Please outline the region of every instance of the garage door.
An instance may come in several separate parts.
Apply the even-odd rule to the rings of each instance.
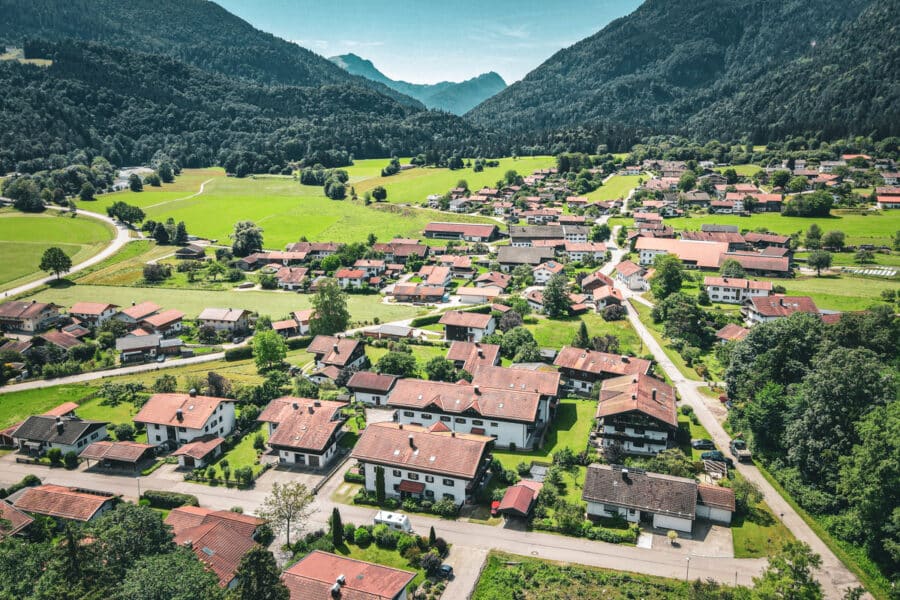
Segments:
[[[692,531],[692,520],[665,515],[654,514],[653,521],[653,526],[658,529],[673,530],[689,533]]]

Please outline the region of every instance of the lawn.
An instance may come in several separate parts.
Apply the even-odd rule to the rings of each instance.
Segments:
[[[823,309],[843,311],[853,311],[864,310],[881,301],[880,295],[883,290],[893,289],[900,292],[900,280],[893,280],[870,278],[861,278],[844,275],[831,275],[819,277],[799,277],[792,279],[770,279],[774,284],[784,286],[788,295],[803,295],[812,297],[818,307]]]
[[[334,552],[337,554],[359,560],[382,565],[410,572],[415,572],[416,576],[411,582],[417,587],[425,578],[425,571],[412,567],[406,559],[401,556],[397,550],[391,550],[380,548],[374,543],[364,548],[353,544],[345,544],[335,548]]]
[[[506,469],[515,469],[520,462],[529,462],[535,460],[539,462],[550,462],[554,453],[565,447],[571,448],[574,452],[579,453],[586,449],[590,432],[593,427],[597,404],[596,400],[562,399],[559,404],[556,415],[551,424],[546,436],[543,448],[529,452],[515,452],[496,448],[492,453],[495,458],[499,459]]]
[[[689,417],[679,413],[679,420],[678,418],[679,429],[685,430],[689,439],[713,439],[709,433],[700,423],[694,423]],[[694,449],[688,442],[679,448],[694,461],[699,461],[703,450]]]
[[[717,172],[722,173],[729,169],[733,169],[738,176],[747,177],[751,177],[764,169],[758,165],[750,164],[744,164],[742,165],[734,165],[726,167],[721,167],[716,169]]]
[[[52,246],[60,247],[72,260],[73,264],[82,262],[103,249],[113,238],[112,228],[105,223],[91,218],[59,216],[55,211],[44,214],[26,214],[3,210],[0,214],[0,256],[5,257],[0,262],[0,290],[11,288],[47,275],[39,270],[41,257],[46,249]]]
[[[40,414],[66,402],[75,402],[81,404],[84,399],[90,397],[96,393],[96,388],[87,384],[68,384],[41,389],[20,391],[0,395],[0,429],[8,427],[21,421],[34,414]]]
[[[884,253],[878,252],[874,253],[874,263],[862,264],[857,264],[854,259],[855,252],[832,252],[832,266],[846,266],[863,269],[881,266],[900,267],[900,253],[895,252],[889,253]],[[797,260],[808,260],[809,252],[798,252],[794,255]]]
[[[537,323],[526,324],[526,328],[531,331],[540,347],[549,347],[558,349],[565,345],[571,344],[583,320],[587,326],[589,335],[593,337],[608,334],[616,335],[620,340],[620,353],[635,353],[639,351],[640,341],[635,331],[629,322],[625,319],[618,321],[604,321],[601,315],[593,312],[588,312],[582,315],[565,319],[556,319],[552,320],[544,317],[538,317]]]
[[[432,346],[410,345],[409,347],[417,361],[420,372],[419,376],[425,379],[424,367],[427,362],[436,357],[445,357],[449,347],[439,346]],[[367,345],[366,353],[373,366],[375,365],[380,358],[389,352],[389,348],[378,348]]]
[[[603,185],[587,195],[587,198],[593,201],[604,201],[620,199],[624,199],[632,189],[638,186],[638,180],[645,179],[649,179],[649,175],[614,175]]]
[[[264,424],[260,424],[257,428],[247,433],[234,447],[229,450],[218,460],[212,466],[217,468],[218,476],[222,476],[222,463],[227,460],[232,476],[237,469],[244,467],[251,467],[255,476],[263,469],[258,459],[258,453],[254,446],[254,439],[257,434],[262,434],[264,440],[268,440],[268,427]]]
[[[150,220],[164,220],[170,217],[185,222],[189,233],[227,243],[235,222],[243,220],[255,221],[264,231],[265,248],[280,249],[304,236],[313,241],[333,241],[340,242],[365,241],[369,233],[374,233],[382,241],[396,236],[419,237],[427,223],[436,220],[448,220],[448,215],[435,211],[399,207],[388,204],[374,204],[368,207],[360,200],[333,201],[324,196],[323,187],[301,186],[295,179],[283,177],[227,178],[221,169],[204,169],[199,171],[185,170],[174,184],[137,192],[125,191],[102,196],[97,201],[79,203],[81,208],[101,212],[112,202],[117,200],[141,206]],[[421,171],[425,176],[416,180],[421,188],[429,190],[426,194],[448,191],[440,174],[450,171],[430,169]],[[454,220],[470,222],[497,223],[486,217],[453,216]],[[463,172],[455,172],[449,175],[454,184]],[[202,182],[206,183],[202,194],[198,194]],[[492,174],[493,179],[503,176],[501,172]],[[365,182],[377,182],[381,178],[372,178]]]
[[[765,502],[761,502],[752,508],[749,515],[735,514],[731,526],[735,558],[756,558],[770,556],[780,550],[785,543],[793,540],[794,536],[790,532],[774,514]]]
[[[488,557],[472,596],[472,600],[536,600],[569,598],[619,600],[638,598],[646,600],[666,600],[695,598],[691,584],[675,579],[663,578],[558,562],[492,551]]]
[[[133,302],[152,301],[166,308],[173,308],[185,312],[189,318],[195,318],[205,307],[242,307],[270,316],[274,319],[282,318],[291,312],[311,307],[312,295],[280,291],[224,291],[185,289],[116,287],[92,285],[75,285],[71,286],[45,289],[34,295],[35,299],[69,306],[79,301],[109,302],[126,307]],[[410,306],[382,303],[380,295],[348,295],[348,306],[353,320],[370,322],[376,317],[385,322],[407,319],[417,315],[421,310]]]
[[[855,214],[856,213],[840,214],[834,211],[834,215],[828,218],[784,217],[777,213],[761,213],[746,217],[731,215],[711,215],[666,219],[666,223],[677,230],[682,229],[699,230],[704,223],[735,225],[742,230],[752,230],[763,227],[785,236],[795,232],[805,232],[811,224],[816,223],[825,231],[840,230],[846,234],[847,245],[869,244],[890,246],[892,237],[896,231],[900,229],[900,211],[887,211],[883,213]]]

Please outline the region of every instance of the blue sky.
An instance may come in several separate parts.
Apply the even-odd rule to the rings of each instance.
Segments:
[[[351,52],[370,60],[388,77],[419,83],[432,83],[444,80],[458,81],[492,70],[498,72],[509,84],[521,78],[557,51],[595,33],[612,20],[630,13],[640,4],[640,0],[420,0],[390,3],[368,0],[214,0],[220,5],[258,28],[299,44],[326,57]]]

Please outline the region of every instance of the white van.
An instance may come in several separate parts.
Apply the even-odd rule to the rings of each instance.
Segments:
[[[404,514],[385,511],[378,511],[374,518],[374,524],[377,525],[383,524],[394,530],[410,533],[413,531],[409,517]]]

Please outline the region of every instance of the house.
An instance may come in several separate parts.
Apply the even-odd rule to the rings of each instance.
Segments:
[[[290,600],[322,600],[343,598],[347,600],[408,600],[407,589],[416,575],[415,573],[315,550],[304,557],[285,571],[282,575],[282,581],[290,592]]]
[[[57,485],[46,484],[27,488],[10,496],[14,507],[20,511],[34,515],[40,515],[60,520],[87,522],[93,521],[105,513],[114,509],[121,497],[107,493]]]
[[[724,243],[728,245],[728,251],[747,250],[747,244],[742,235],[736,232],[706,231],[685,230],[681,232],[681,239],[693,241],[714,242]]]
[[[445,287],[450,285],[452,278],[450,267],[431,265],[425,265],[419,270],[418,275],[422,280],[425,285],[434,286],[440,286]]]
[[[880,195],[876,197],[876,207],[881,210],[900,209],[900,196]]]
[[[704,277],[704,287],[710,299],[715,302],[734,304],[743,304],[746,299],[755,296],[767,296],[773,293],[773,283],[765,281],[757,281],[739,278],[717,277]]]
[[[394,240],[389,243],[376,243],[373,247],[373,251],[382,253],[386,262],[400,263],[402,271],[402,265],[406,263],[410,258],[424,259],[428,254],[429,248],[419,243],[415,240],[404,240],[400,241]],[[386,265],[386,269],[390,269],[390,265]]]
[[[351,269],[344,268],[337,270],[334,276],[342,289],[347,289],[349,288],[358,289],[362,288],[365,283],[368,276],[366,271],[361,269]]]
[[[464,370],[473,375],[477,367],[482,366],[491,366],[498,365],[500,361],[500,349],[499,345],[491,344],[484,344],[479,342],[457,341],[453,341],[451,344],[447,354],[447,359],[453,362],[456,368]]]
[[[427,225],[424,231],[425,237],[436,239],[446,239],[479,242],[491,242],[500,234],[497,225],[483,224],[455,223],[439,222],[432,222]]]
[[[292,252],[307,253],[307,259],[321,259],[338,252],[340,248],[341,244],[333,242],[297,242],[286,246],[286,252]]]
[[[532,247],[537,240],[563,240],[571,242],[587,242],[590,234],[590,228],[586,226],[570,225],[537,225],[533,226],[509,226],[509,233],[512,247]]]
[[[155,446],[131,441],[118,441],[100,440],[90,444],[81,451],[79,458],[85,460],[90,464],[91,460],[95,461],[97,465],[106,468],[129,469],[133,472],[138,471],[142,464],[150,463],[155,455]]]
[[[249,330],[251,313],[250,311],[242,309],[236,309],[206,308],[200,314],[197,319],[199,326],[211,326],[217,331],[243,332]]]
[[[223,453],[223,446],[225,439],[217,435],[211,434],[207,434],[196,438],[191,441],[184,444],[176,450],[170,455],[178,458],[179,467],[185,469],[194,469],[203,468],[212,463]]]
[[[663,221],[662,215],[656,213],[650,212],[635,212],[633,215],[635,225],[638,226],[645,224],[660,223]]]
[[[275,275],[277,282],[277,286],[281,289],[290,291],[294,291],[303,289],[303,284],[307,277],[308,269],[303,267],[282,266],[278,270]]]
[[[649,283],[645,277],[645,269],[629,260],[625,260],[617,264],[615,268],[617,279],[622,282],[632,291],[644,291],[649,289]]]
[[[162,335],[164,337],[169,337],[176,335],[182,331],[182,323],[185,313],[174,309],[170,309],[148,317],[141,322],[141,327],[146,330]]]
[[[484,337],[494,332],[496,325],[495,319],[489,314],[459,311],[454,310],[444,313],[438,323],[445,326],[445,338],[452,341],[454,340],[474,342],[478,342]]]
[[[51,330],[36,336],[36,339],[42,340],[46,343],[55,346],[65,352],[84,343],[79,338],[62,331],[55,331]]]
[[[742,310],[749,327],[757,323],[769,322],[786,317],[797,312],[803,312],[811,314],[819,314],[819,310],[811,297],[805,296],[787,296],[780,294],[775,294],[771,296],[751,297],[747,300]]]
[[[20,452],[26,452],[32,455],[41,456],[51,449],[59,449],[64,455],[70,452],[79,453],[92,442],[108,438],[107,422],[83,420],[73,415],[32,415],[20,424],[11,435],[14,444]]]
[[[616,446],[627,454],[654,455],[675,445],[678,426],[678,416],[676,408],[676,396],[674,388],[650,375],[641,373],[608,379],[602,382],[596,414],[596,430],[602,447]]]
[[[720,265],[719,257],[728,250],[728,244],[719,242],[707,242],[662,238],[638,237],[635,247],[639,254],[639,261],[642,266],[654,264],[655,257],[661,254],[670,254],[677,257],[686,268],[712,269],[718,269]]]
[[[533,268],[534,281],[536,285],[545,285],[553,276],[564,272],[565,266],[559,262],[551,260],[543,263]]]
[[[511,275],[496,271],[489,271],[477,277],[474,282],[476,287],[496,287],[504,291],[509,286],[511,279]]]
[[[471,279],[477,273],[472,265],[472,260],[470,256],[466,255],[447,255],[438,259],[438,264],[442,266],[449,267],[454,278]]]
[[[740,326],[733,323],[728,323],[715,333],[715,337],[722,343],[726,343],[730,341],[739,341],[744,339],[749,333],[749,329]]]
[[[498,248],[498,261],[503,272],[508,272],[520,265],[527,265],[533,267],[543,262],[554,259],[555,254],[554,249],[547,247],[524,247],[502,246]]]
[[[245,514],[224,510],[214,511],[210,509],[192,506],[183,506],[172,509],[166,517],[165,522],[172,530],[176,546],[190,548],[200,561],[218,577],[220,586],[226,589],[234,588],[238,581],[235,575],[241,560],[257,543],[256,538],[260,527],[266,522],[262,519]]]
[[[459,505],[471,499],[482,483],[491,460],[490,450],[493,440],[487,436],[457,433],[438,422],[428,428],[398,423],[381,422],[369,424],[363,431],[350,456],[360,463],[360,472],[365,476],[365,489],[373,493],[376,489],[377,469],[383,470],[386,496],[402,500],[411,497],[435,501],[448,499]]]
[[[457,288],[456,293],[459,297],[461,302],[465,304],[482,304],[494,302],[502,293],[501,288],[490,286],[492,287],[463,287]]]
[[[153,359],[158,355],[160,348],[160,344],[163,338],[160,334],[150,334],[145,332],[141,335],[130,335],[116,339],[116,350],[119,354],[119,359],[121,363],[139,362]]]
[[[296,320],[292,319],[274,321],[272,324],[272,329],[281,336],[288,338],[300,335],[299,326]]]
[[[588,257],[595,260],[602,261],[605,257],[607,249],[606,244],[602,243],[588,242],[565,242],[564,249],[569,261],[578,262],[584,261]]]
[[[538,495],[543,486],[543,483],[527,479],[523,479],[514,485],[507,488],[498,508],[498,512],[505,515],[523,518],[527,518],[530,514],[537,500]]]
[[[368,276],[378,276],[385,272],[386,268],[386,262],[383,260],[359,259],[354,264],[354,269],[359,269],[365,271]]]
[[[363,330],[363,334],[370,338],[379,339],[403,340],[413,337],[414,332],[414,328],[408,326],[389,323],[386,323]]]
[[[790,260],[788,256],[773,256],[750,252],[728,252],[720,255],[719,260],[719,268],[728,260],[736,260],[748,274],[759,276],[771,276],[786,277],[791,275]]]
[[[560,351],[553,364],[558,367],[562,376],[565,380],[564,385],[575,392],[590,395],[596,382],[611,377],[627,375],[634,376],[649,373],[652,362],[639,358],[613,354],[569,346],[565,346]]]
[[[396,376],[384,374],[380,374],[369,371],[358,371],[351,376],[347,383],[346,387],[354,396],[357,401],[372,406],[381,406],[387,403],[390,397],[391,392],[397,380]]]
[[[747,232],[744,236],[745,241],[749,244],[757,248],[762,248],[774,246],[777,247],[788,247],[791,237],[774,234],[753,232]]]
[[[347,403],[291,397],[282,397],[271,401],[259,415],[256,420],[268,424],[269,434],[268,444],[271,449],[277,452],[279,464],[295,466],[308,466],[314,468],[322,468],[328,466],[338,452],[340,439],[345,418],[341,412]]]
[[[97,327],[116,315],[118,307],[117,305],[106,303],[82,302],[78,302],[69,309],[69,315],[89,327]]]
[[[54,324],[59,318],[59,308],[56,304],[33,301],[11,301],[0,305],[0,328],[4,331],[19,331],[29,333],[35,333],[46,329]]]
[[[157,446],[166,444],[175,447],[209,434],[224,438],[231,434],[235,426],[235,401],[223,398],[199,396],[193,391],[189,394],[179,393],[161,393],[152,395],[133,419],[136,424],[146,426],[148,442]]]
[[[5,522],[7,526],[0,528],[0,542],[7,537],[16,535],[25,530],[34,520],[33,518],[16,508],[6,500],[4,499],[0,501],[0,522]]]
[[[365,345],[362,341],[350,338],[318,335],[312,341],[306,350],[314,356],[318,373],[330,379],[335,379],[342,370],[349,368],[361,368],[365,366],[367,360],[365,352]]]
[[[617,466],[592,464],[587,469],[582,498],[587,504],[587,515],[600,518],[621,517],[635,524],[643,520],[651,521],[653,528],[691,533],[695,519],[698,493],[696,482],[692,479],[646,472],[640,469]]]
[[[115,318],[125,323],[132,329],[138,327],[142,321],[156,314],[161,310],[160,306],[152,302],[147,301],[137,304],[133,303],[130,307],[120,310]]]
[[[43,413],[42,416],[57,417],[74,417],[78,404],[71,402],[65,402]],[[0,431],[0,446],[11,447],[17,446],[13,436],[16,430],[25,421],[21,421]]]
[[[188,260],[201,260],[205,259],[205,250],[203,247],[193,244],[186,245],[177,249],[174,254],[177,259]]]
[[[275,251],[267,254],[265,259],[268,263],[283,266],[293,266],[301,264],[306,260],[308,253],[303,251]]]
[[[621,292],[612,286],[604,286],[594,290],[592,294],[595,309],[599,312],[611,305],[617,305],[621,306],[624,302],[624,298]]]
[[[398,284],[394,284],[391,294],[397,302],[426,303],[440,303],[445,300],[446,288],[442,286],[433,286],[418,284]]]
[[[606,286],[614,286],[614,281],[610,277],[598,270],[582,279],[580,285],[582,292],[587,293],[588,294],[601,287]]]
[[[713,200],[710,204],[711,212],[717,214],[730,214],[741,213],[744,209],[742,200]]]
[[[569,305],[569,314],[579,314],[585,312],[588,308],[586,302],[588,297],[582,294],[568,293]],[[525,299],[532,310],[539,313],[544,313],[543,294],[542,289],[532,289],[525,295]]]
[[[254,271],[265,265],[271,263],[268,253],[264,252],[258,252],[239,259],[236,264],[238,268],[244,271]]]
[[[681,193],[680,200],[681,204],[686,207],[706,208],[710,206],[711,199],[708,193],[704,191],[693,191],[689,192]]]

